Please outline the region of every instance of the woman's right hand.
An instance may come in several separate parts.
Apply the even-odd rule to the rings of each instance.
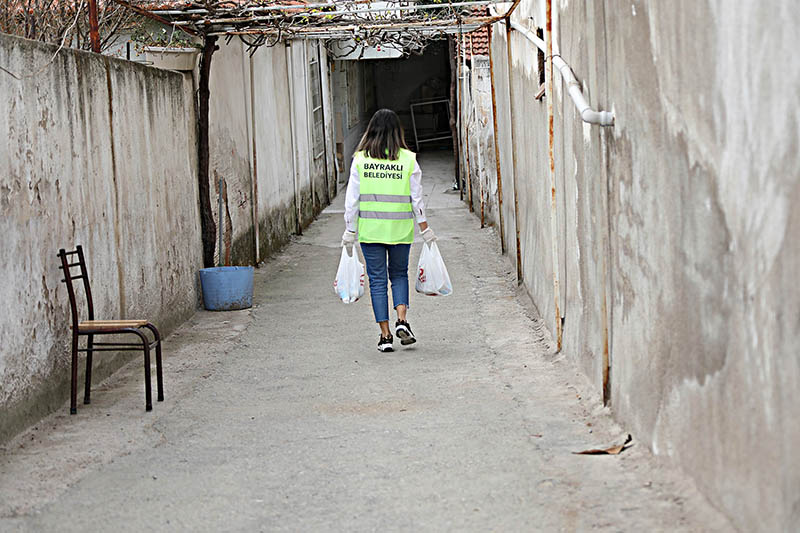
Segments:
[[[430,227],[427,227],[422,231],[421,235],[423,238],[425,243],[429,244],[437,240],[437,238],[433,231]]]
[[[356,233],[346,229],[344,233],[343,233],[341,246],[346,248],[349,255],[353,255],[352,254],[353,247],[356,239]]]

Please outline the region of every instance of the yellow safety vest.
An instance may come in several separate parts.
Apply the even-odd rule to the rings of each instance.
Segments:
[[[410,192],[410,177],[414,170],[416,154],[408,150],[400,149],[397,160],[374,159],[362,152],[357,152],[354,156],[360,180],[360,196],[358,229],[359,241],[365,243],[412,244],[414,235],[414,217]]]

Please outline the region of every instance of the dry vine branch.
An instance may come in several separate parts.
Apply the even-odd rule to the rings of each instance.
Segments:
[[[89,22],[88,3],[84,1],[44,0],[5,0],[0,3],[0,32],[15,35],[29,39],[55,44],[63,44],[67,47],[91,50],[91,43],[89,33]],[[140,17],[131,11],[109,0],[98,0],[98,18],[101,40],[101,49],[105,50],[114,43],[115,38],[121,30],[139,23]]]
[[[361,45],[375,46],[383,45],[398,49],[406,54],[422,52],[429,40],[442,38],[446,28],[461,24],[462,20],[473,18],[474,28],[483,22],[473,8],[475,4],[483,4],[485,13],[485,2],[462,0],[392,0],[375,5],[368,0],[343,0],[335,2],[310,1],[305,3],[258,0],[205,0],[201,1],[123,0],[127,4],[141,12],[145,12],[158,19],[197,34],[227,36],[237,35],[244,41],[250,53],[261,46],[272,46],[285,39],[297,38],[350,39]]]

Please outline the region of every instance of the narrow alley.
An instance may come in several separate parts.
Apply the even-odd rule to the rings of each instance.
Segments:
[[[5,246],[0,265],[0,533],[54,531],[731,531],[777,533],[800,532],[800,357],[800,209],[800,91],[800,10],[792,0],[691,1],[419,0],[0,0],[0,232]],[[422,296],[413,287],[424,242],[438,242],[453,285],[425,278],[442,297]],[[373,288],[352,304],[346,287],[360,293],[361,265],[341,253],[363,241]],[[399,317],[382,304],[385,265]],[[410,248],[410,325],[405,324],[405,263]]]
[[[499,254],[495,229],[483,229],[452,188],[452,158],[444,152],[429,152],[420,156],[428,212],[454,283],[454,294],[444,299],[412,294],[410,319],[420,342],[387,355],[375,351],[376,330],[368,301],[343,306],[330,287],[341,248],[343,192],[302,235],[257,270],[254,308],[221,315],[200,311],[166,340],[167,399],[144,417],[140,411],[141,367],[137,360],[96,387],[92,403],[71,418],[63,408],[4,445],[0,459],[0,530],[5,531],[526,531],[723,531],[730,525],[700,495],[688,479],[659,465],[638,441],[618,456],[581,456],[572,453],[622,442],[626,433],[613,422],[586,380],[564,354],[555,355],[549,332],[526,311],[526,300],[517,292],[512,261]],[[420,251],[418,242],[412,249],[412,270]]]

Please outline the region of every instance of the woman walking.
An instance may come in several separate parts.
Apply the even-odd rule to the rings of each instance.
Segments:
[[[436,237],[425,220],[420,168],[416,161],[416,155],[407,148],[402,127],[396,113],[388,109],[380,109],[371,119],[353,157],[345,204],[345,230],[341,243],[352,254],[357,235],[366,262],[373,312],[380,329],[379,352],[393,352],[393,337],[389,324],[388,291],[387,277],[391,282],[393,306],[397,314],[395,333],[403,346],[415,343],[416,339],[407,320],[409,301],[408,265],[411,245],[414,237],[414,221],[415,217],[425,243],[434,241]]]

